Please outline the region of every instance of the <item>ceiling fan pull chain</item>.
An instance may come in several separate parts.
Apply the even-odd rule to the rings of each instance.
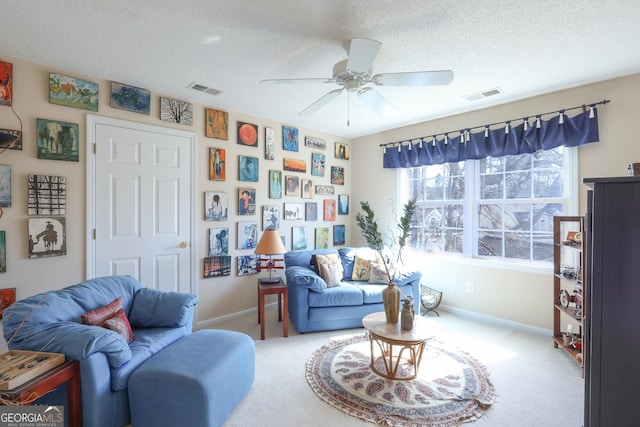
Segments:
[[[347,92],[347,125],[349,128],[350,124],[350,99],[349,92]]]

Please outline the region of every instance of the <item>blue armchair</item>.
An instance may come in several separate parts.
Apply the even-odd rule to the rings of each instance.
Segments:
[[[94,427],[122,427],[130,422],[128,383],[130,375],[142,364],[159,351],[192,332],[194,308],[198,301],[197,296],[183,293],[158,291],[145,287],[131,276],[111,276],[89,280],[63,289],[46,292],[18,301],[4,311],[2,324],[5,338],[10,349],[64,353],[66,358],[80,361],[83,419],[83,425]],[[109,304],[120,295],[122,299],[122,306],[132,326],[135,338],[129,345],[120,333],[101,327],[81,324],[81,314]],[[65,399],[62,392],[49,398]]]

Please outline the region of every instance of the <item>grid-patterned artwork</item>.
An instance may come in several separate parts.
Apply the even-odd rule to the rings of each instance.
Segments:
[[[225,276],[229,276],[231,273],[231,256],[213,256],[211,257],[204,258],[203,267],[203,276],[204,278]]]
[[[66,177],[60,176],[38,175],[29,175],[28,180],[28,215],[66,215]]]

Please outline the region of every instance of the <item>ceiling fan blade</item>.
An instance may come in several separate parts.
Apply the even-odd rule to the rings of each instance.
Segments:
[[[344,89],[340,88],[341,89],[336,89],[327,93],[310,105],[298,113],[298,115],[304,116],[313,114],[314,113],[323,107],[331,101],[340,95]]]
[[[390,103],[377,91],[368,87],[363,89],[359,93],[359,97],[373,110],[377,113],[382,116],[391,114],[396,111],[395,107]]]
[[[260,81],[260,83],[277,84],[282,84],[305,83],[335,83],[335,80],[331,78],[292,78],[288,79],[265,79]]]
[[[371,39],[352,39],[351,41],[347,65],[347,70],[357,73],[367,73],[371,68],[374,60],[380,48],[382,43]]]
[[[375,75],[372,78],[377,84],[387,86],[417,86],[440,85],[448,85],[453,79],[453,72],[450,70],[439,70],[435,71],[404,72],[396,73],[383,73]]]

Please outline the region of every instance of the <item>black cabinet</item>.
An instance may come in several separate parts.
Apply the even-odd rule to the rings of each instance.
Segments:
[[[585,427],[640,426],[640,331],[640,177],[625,177],[621,178],[590,178],[583,180],[590,188],[588,192],[588,208],[585,224],[587,240],[587,279],[585,333]]]

